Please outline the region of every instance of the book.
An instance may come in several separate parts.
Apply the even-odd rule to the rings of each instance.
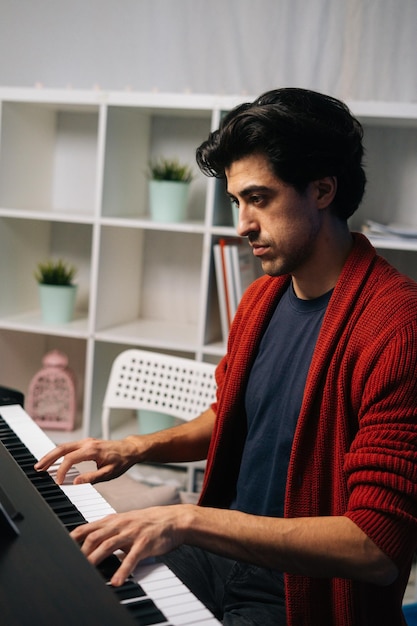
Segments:
[[[218,296],[221,328],[222,332],[223,340],[226,341],[228,336],[230,325],[229,317],[230,317],[226,295],[225,277],[225,273],[221,249],[219,244],[215,244],[213,247],[214,261]]]
[[[249,286],[257,277],[255,262],[252,251],[246,242],[240,242],[229,247],[232,259],[232,263],[234,276],[235,298],[237,304],[239,303],[244,293]]]
[[[220,311],[221,324],[223,339],[226,340],[236,311],[244,292],[253,280],[257,279],[257,273],[254,258],[251,251],[246,242],[239,239],[220,239],[218,243],[213,246],[215,267]]]

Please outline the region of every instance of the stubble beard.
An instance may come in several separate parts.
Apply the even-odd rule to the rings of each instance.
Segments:
[[[272,277],[277,277],[285,275],[293,275],[308,263],[312,256],[314,251],[319,229],[312,229],[302,245],[292,249],[291,248],[281,254],[279,249],[273,258],[260,259],[263,272]],[[270,244],[272,252],[275,248],[273,244]]]

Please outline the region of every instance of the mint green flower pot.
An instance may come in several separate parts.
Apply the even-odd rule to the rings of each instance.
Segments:
[[[151,180],[149,183],[149,201],[151,218],[156,222],[181,222],[186,218],[189,189],[190,183],[178,181]]]
[[[39,294],[42,318],[45,323],[52,324],[57,324],[68,323],[73,319],[77,289],[77,285],[70,285],[66,286],[39,284]]]

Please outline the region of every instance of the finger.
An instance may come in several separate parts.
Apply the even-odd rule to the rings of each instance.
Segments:
[[[75,451],[78,446],[77,442],[71,442],[73,443],[62,444],[58,446],[42,457],[34,466],[36,470],[47,470],[51,465],[55,464],[58,460]]]
[[[149,556],[146,550],[144,543],[137,538],[135,542],[125,536],[120,530],[120,515],[113,514],[99,521],[80,526],[71,532],[71,537],[76,541],[81,544],[81,550],[83,553],[93,565],[97,565],[106,558],[120,550],[125,554],[124,558],[120,566],[113,575],[110,583],[114,586],[121,586],[134,569],[140,560]]]
[[[121,563],[120,567],[116,571],[111,578],[110,583],[113,586],[118,587],[122,585],[130,575],[140,560],[140,557],[131,550],[125,557]]]
[[[109,480],[113,477],[112,472],[112,468],[108,466],[104,466],[94,471],[81,473],[74,480],[74,484],[79,484],[90,483],[92,484],[104,481]]]
[[[80,525],[71,531],[70,535],[77,543],[82,544],[82,551],[87,555],[97,548],[100,544],[102,542],[117,534],[117,526],[114,528],[115,521],[117,517],[117,514],[111,514],[97,521]]]
[[[59,448],[53,448],[55,449],[45,455],[35,463],[34,468],[38,471],[44,471],[48,469],[52,465],[63,455]]]
[[[62,484],[65,480],[67,474],[76,464],[86,460],[90,460],[92,455],[84,449],[78,447],[74,449],[66,449],[66,451],[63,451],[63,457],[61,458],[61,462],[56,471],[55,479],[58,484]],[[90,482],[86,480],[82,480],[78,482]]]
[[[33,466],[36,471],[48,471],[54,478],[57,484],[62,484],[65,480],[67,474],[73,467],[73,461],[69,458],[61,455],[63,453],[57,453],[45,460],[42,459]]]
[[[100,528],[102,520],[98,520],[100,521],[82,524],[71,531],[70,536],[78,543],[83,543],[89,534],[95,530]]]
[[[59,485],[64,484],[67,473],[73,468],[74,464],[69,456],[68,456],[63,459],[56,472],[55,477],[55,482]]]
[[[105,559],[113,554],[118,550],[121,550],[124,543],[120,536],[116,533],[112,532],[111,528],[100,528],[95,531],[91,529],[81,544],[81,550],[92,565],[97,566]],[[78,537],[79,543],[84,533],[80,532],[73,536],[74,538]],[[126,577],[120,582],[123,582]]]
[[[126,546],[121,545],[119,550],[124,553],[119,568],[114,573],[110,581],[110,584],[116,587],[122,585],[135,569],[139,562],[145,562],[150,555],[141,541],[135,541],[135,542]],[[154,562],[153,556],[151,561]]]

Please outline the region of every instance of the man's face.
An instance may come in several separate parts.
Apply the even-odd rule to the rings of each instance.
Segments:
[[[290,273],[294,275],[306,268],[315,250],[315,246],[322,222],[322,212],[316,203],[317,191],[315,183],[310,183],[305,191],[301,194],[275,176],[265,156],[257,153],[234,162],[226,169],[227,193],[239,206],[239,219],[237,231],[240,236],[247,237],[254,253],[261,261],[264,272],[272,276],[276,276]]]

